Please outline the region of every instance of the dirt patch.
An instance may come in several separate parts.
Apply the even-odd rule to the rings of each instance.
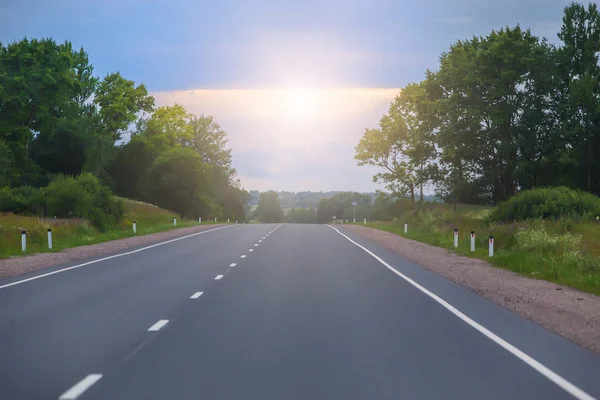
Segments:
[[[568,287],[541,280],[531,279],[510,271],[494,267],[482,260],[461,256],[444,249],[401,237],[391,233],[361,226],[347,225],[343,229],[356,233],[441,275],[483,296],[508,309],[549,329],[578,344],[600,353],[600,297],[578,291]]]
[[[91,245],[77,247],[54,253],[39,253],[26,256],[4,259],[0,259],[0,278],[16,276],[50,267],[73,262],[116,253],[140,246],[148,245],[167,240],[215,228],[224,225],[210,225],[206,226],[200,226],[183,228],[141,236],[127,238]]]

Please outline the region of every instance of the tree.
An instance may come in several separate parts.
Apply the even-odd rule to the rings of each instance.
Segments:
[[[64,125],[64,119],[76,119],[83,115],[84,98],[92,92],[96,81],[91,76],[92,67],[88,62],[87,55],[83,50],[73,51],[70,41],[60,45],[51,39],[24,39],[4,46],[0,42],[0,110],[0,139],[4,140],[11,152],[11,161],[15,175],[12,180],[21,184],[39,184],[42,171],[32,160],[31,153],[34,140],[50,141],[59,125]]]
[[[573,3],[564,9],[563,24],[558,36],[563,43],[559,50],[559,61],[564,81],[564,87],[566,94],[563,99],[563,106],[566,110],[565,117],[565,125],[569,133],[569,143],[572,147],[572,151],[567,147],[566,151],[572,154],[571,159],[575,169],[573,178],[583,188],[596,194],[600,193],[600,186],[597,177],[600,172],[600,160],[595,160],[594,155],[600,151],[600,67],[599,62],[600,42],[600,13],[595,3],[589,3],[587,7],[581,4]]]
[[[153,164],[150,171],[150,190],[154,199],[160,206],[178,213],[183,217],[194,217],[209,214],[212,210],[212,202],[206,190],[208,181],[208,175],[210,167],[203,163],[201,157],[191,149],[172,148],[158,157]]]
[[[200,154],[204,163],[209,164],[222,170],[230,178],[235,175],[235,171],[232,166],[231,150],[226,148],[228,141],[227,134],[214,119],[214,117],[201,115],[201,117],[193,116],[189,122],[191,129],[191,136],[189,146]]]
[[[154,151],[161,152],[174,147],[190,147],[193,135],[193,130],[189,120],[193,117],[183,106],[176,104],[172,106],[158,107],[147,121],[145,121],[140,125],[144,128],[143,135],[148,139],[150,144],[154,147]],[[199,155],[201,160],[203,158]]]
[[[152,147],[144,137],[140,136],[133,136],[131,140],[120,147],[114,160],[110,165],[108,170],[113,180],[115,192],[124,197],[140,200],[148,201],[152,201],[152,194],[149,190],[149,172],[158,155],[154,152]]]
[[[136,121],[139,112],[151,112],[154,107],[154,98],[148,94],[146,87],[143,84],[136,86],[134,82],[126,79],[118,72],[114,73],[108,74],[98,85],[94,95],[93,103],[99,107],[98,111],[99,123],[104,134],[109,135],[113,142],[117,141],[121,139],[121,131],[125,130],[130,124]]]
[[[283,211],[280,205],[279,198],[276,192],[272,191],[268,191],[260,194],[260,197],[257,209],[256,210],[256,215],[261,222],[271,223],[274,222],[283,222]]]
[[[402,90],[390,107],[389,113],[381,118],[378,129],[367,129],[356,147],[355,159],[358,160],[358,165],[368,165],[380,167],[383,171],[374,175],[374,181],[384,183],[387,190],[397,197],[404,197],[409,196],[414,207],[415,201],[415,193],[417,188],[421,187],[421,200],[423,196],[422,186],[434,175],[435,167],[433,162],[435,155],[435,147],[433,141],[432,127],[425,117],[426,104],[425,99],[427,94],[423,86],[418,84],[412,84]]]

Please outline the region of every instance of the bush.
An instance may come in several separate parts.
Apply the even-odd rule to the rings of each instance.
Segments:
[[[600,198],[589,193],[570,189],[565,187],[558,187],[554,188],[543,188],[528,190],[521,193],[500,204],[494,209],[490,215],[490,220],[497,222],[506,222],[540,218],[544,219],[549,218],[553,218],[557,219],[563,217],[590,220],[600,215]]]
[[[80,217],[89,219],[92,223],[101,230],[105,230],[120,220],[124,213],[123,206],[121,201],[113,197],[109,189],[101,185],[96,177],[89,173],[80,174],[77,178],[60,176],[48,185],[45,190],[46,203],[48,214],[52,216],[63,217]]]
[[[0,212],[11,212],[15,214],[32,214],[39,215],[44,213],[45,207],[43,192],[39,189],[27,186],[15,188],[4,187],[0,189]]]

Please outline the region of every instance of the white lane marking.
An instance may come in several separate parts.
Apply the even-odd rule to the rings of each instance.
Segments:
[[[264,239],[262,240],[266,239],[266,237],[265,235],[262,239]]]
[[[93,385],[102,378],[103,374],[90,374],[69,389],[60,396],[58,400],[75,400]]]
[[[263,241],[261,240],[257,241],[260,243]]]
[[[213,279],[218,280],[219,280],[223,278],[225,276],[223,275],[218,275]]]
[[[164,327],[170,321],[168,320],[160,320],[158,321],[148,329],[148,331],[153,332],[157,331]]]
[[[55,271],[39,275],[29,278],[10,283],[0,286],[0,290],[6,288],[52,275],[64,272],[92,264],[132,254],[177,241],[199,235],[235,226],[234,224],[192,234],[162,242],[131,251],[110,256],[65,268]]]
[[[259,246],[257,245],[259,244],[254,244],[255,247]]]
[[[370,255],[387,268],[422,292],[430,297],[456,316],[488,338],[524,362],[558,386],[579,400],[597,400],[584,391],[550,369],[530,356],[481,325],[438,296],[407,276],[398,271],[378,256],[332,226],[327,225],[349,241]]]
[[[235,263],[232,263],[232,265],[231,263],[229,267],[234,267],[238,264]]]
[[[243,255],[239,258],[246,258],[246,255]]]
[[[197,292],[193,294],[190,298],[191,299],[196,299],[200,297],[203,293],[204,292]]]
[[[253,252],[254,249],[249,249],[249,252]]]

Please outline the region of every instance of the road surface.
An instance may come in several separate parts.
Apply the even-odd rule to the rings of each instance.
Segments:
[[[84,265],[66,265],[29,275],[0,281],[0,399],[303,399],[600,399],[600,357],[373,243],[325,225],[233,225]]]

